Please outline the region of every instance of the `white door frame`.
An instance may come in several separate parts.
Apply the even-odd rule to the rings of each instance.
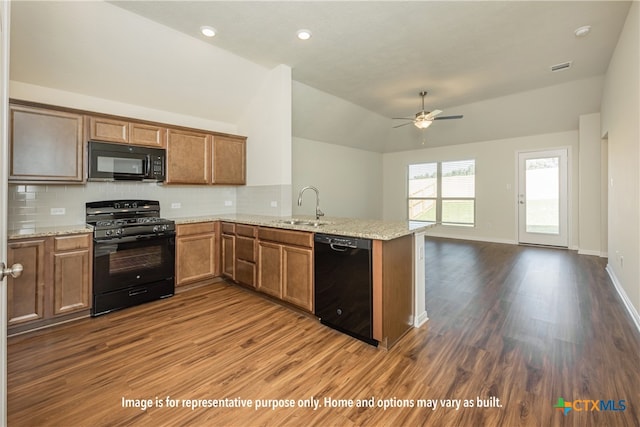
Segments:
[[[571,239],[571,178],[572,174],[571,161],[571,147],[554,147],[538,150],[525,150],[516,152],[516,179],[515,190],[516,242],[526,244],[534,244],[569,248]],[[561,232],[559,236],[540,234],[528,234],[523,231],[524,211],[523,199],[521,195],[525,192],[520,187],[524,181],[522,179],[524,172],[521,167],[521,156],[530,155],[537,157],[551,157],[561,155],[566,159],[566,164],[563,171],[561,167],[561,186],[564,180],[564,187],[560,191],[560,196],[564,195],[564,201],[561,200],[561,213],[560,224]]]
[[[8,177],[8,93],[9,71],[9,43],[10,1],[0,1],[0,8],[0,261],[7,263],[7,255]],[[0,279],[0,412],[0,425],[7,425],[7,295],[6,280]]]

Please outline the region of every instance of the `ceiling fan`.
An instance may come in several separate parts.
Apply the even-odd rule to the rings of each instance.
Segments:
[[[427,94],[427,91],[422,91],[418,94],[422,97],[422,111],[416,113],[414,117],[392,118],[395,120],[410,120],[410,122],[394,126],[392,127],[395,128],[405,126],[412,123],[419,129],[426,129],[432,124],[434,120],[459,119],[464,117],[461,115],[443,116],[437,117],[444,111],[438,110],[434,110],[429,112],[425,111],[424,104],[424,99]]]

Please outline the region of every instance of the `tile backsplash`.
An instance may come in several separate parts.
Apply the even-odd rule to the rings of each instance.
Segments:
[[[30,229],[81,224],[85,224],[85,203],[93,201],[123,199],[144,199],[160,201],[161,215],[167,218],[193,217],[220,214],[245,213],[282,216],[291,214],[291,185],[227,187],[199,186],[170,186],[153,183],[129,182],[90,182],[83,185],[9,185],[8,216],[8,226],[10,230]]]

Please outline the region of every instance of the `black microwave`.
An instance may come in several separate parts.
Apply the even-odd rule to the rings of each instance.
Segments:
[[[88,141],[88,180],[93,181],[108,181],[123,180],[146,181],[164,181],[166,176],[166,151],[162,149],[101,142],[97,141]]]

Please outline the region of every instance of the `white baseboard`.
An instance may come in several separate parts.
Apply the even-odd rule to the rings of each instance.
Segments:
[[[606,269],[606,270],[614,285],[622,301],[633,320],[635,324],[639,332],[640,330],[640,315],[628,297],[622,285],[616,276],[615,273],[608,263]]]
[[[421,313],[414,317],[414,319],[413,326],[417,328],[418,328],[428,321],[429,319],[427,315],[426,311]]]
[[[494,243],[499,243],[516,245],[518,242],[513,240],[507,239],[501,239],[489,237],[482,237],[462,235],[455,235],[448,233],[441,233],[428,229],[425,233],[427,237],[431,237],[446,238],[462,240],[475,241]]]
[[[594,250],[577,249],[578,253],[578,254],[583,255],[596,256],[601,257],[605,257],[600,251]]]

